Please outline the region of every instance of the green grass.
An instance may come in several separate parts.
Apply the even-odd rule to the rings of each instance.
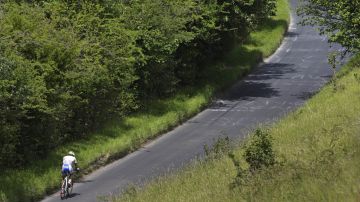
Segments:
[[[360,201],[360,196],[360,55],[354,57],[352,61],[343,68],[338,77],[336,92],[332,84],[325,86],[322,91],[313,97],[302,107],[289,115],[267,130],[272,138],[273,147],[278,164],[253,172],[246,170],[248,166],[243,156],[247,142],[251,140],[251,136],[234,149],[235,156],[244,170],[241,179],[243,183],[234,188],[230,186],[236,178],[237,170],[232,160],[226,154],[219,159],[214,159],[198,162],[177,173],[171,174],[151,182],[142,189],[130,189],[120,197],[111,199],[115,201],[226,201]]]
[[[271,20],[267,21],[264,26],[260,27],[258,31],[252,33],[249,41],[246,45],[235,48],[223,62],[207,68],[208,75],[205,76],[210,82],[206,82],[202,87],[189,89],[184,89],[176,95],[168,99],[151,101],[146,110],[134,114],[120,120],[115,120],[108,124],[103,129],[91,135],[86,139],[81,140],[62,146],[50,153],[45,157],[39,155],[39,159],[35,159],[33,165],[18,169],[2,171],[0,175],[0,201],[34,201],[55,190],[60,186],[60,165],[62,157],[68,150],[72,150],[76,152],[80,167],[84,169],[84,173],[93,171],[94,169],[137,149],[145,142],[166,131],[174,127],[183,121],[200,111],[211,99],[213,95],[217,90],[225,87],[237,80],[239,76],[243,75],[247,72],[264,57],[268,56],[277,48],[280,43],[287,26],[289,19],[289,8],[286,0],[279,0],[278,15]]]

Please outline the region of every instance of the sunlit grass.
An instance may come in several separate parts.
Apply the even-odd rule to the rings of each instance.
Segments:
[[[197,163],[176,174],[161,178],[148,184],[141,190],[124,193],[121,198],[114,197],[113,201],[359,201],[360,195],[360,76],[356,80],[355,74],[360,75],[360,54],[346,67],[341,72],[348,72],[338,80],[336,92],[332,85],[328,85],[318,94],[312,98],[302,107],[277,123],[269,131],[273,139],[273,145],[278,163],[274,166],[259,171],[255,173],[249,173],[243,177],[244,183],[233,189],[229,186],[235,179],[237,173],[236,168],[232,162],[226,155],[218,160],[210,160]],[[244,147],[241,145],[235,149],[236,158],[242,162],[242,166],[246,167],[243,157]]]
[[[3,171],[0,174],[0,201],[29,201],[36,200],[51,192],[55,189],[60,186],[60,162],[64,154],[69,150],[73,150],[77,154],[77,158],[80,162],[80,167],[89,172],[96,168],[139,148],[143,143],[168,130],[200,111],[210,100],[216,90],[227,86],[235,81],[242,75],[246,73],[264,57],[269,56],[278,46],[286,29],[289,18],[289,14],[288,5],[286,0],[279,0],[278,15],[274,17],[262,26],[256,32],[252,33],[249,42],[244,46],[235,48],[223,62],[207,68],[209,74],[207,78],[209,82],[204,83],[200,88],[185,89],[174,96],[168,99],[152,101],[147,107],[147,109],[120,120],[114,120],[106,125],[103,129],[91,135],[86,139],[77,141],[60,147],[51,153],[46,157],[39,156],[39,159],[35,160],[32,166],[21,169]],[[229,68],[221,68],[226,65]]]

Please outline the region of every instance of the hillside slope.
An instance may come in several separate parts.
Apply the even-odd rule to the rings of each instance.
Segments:
[[[351,60],[340,72],[336,85],[332,83],[323,88],[321,92],[314,96],[302,107],[288,116],[266,131],[270,134],[276,164],[249,172],[249,164],[245,154],[254,138],[253,136],[230,152],[226,150],[226,141],[221,141],[217,143],[219,149],[215,153],[222,158],[209,158],[203,162],[198,162],[177,174],[171,175],[155,181],[146,186],[143,191],[131,186],[120,198],[113,197],[113,201],[355,201],[360,199],[360,135],[360,56],[358,55]],[[235,155],[235,162],[241,166],[235,166],[234,161],[229,157],[228,153]]]

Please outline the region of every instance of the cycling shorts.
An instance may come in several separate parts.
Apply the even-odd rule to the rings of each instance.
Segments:
[[[64,175],[71,174],[72,172],[72,166],[68,164],[63,164],[61,173]]]

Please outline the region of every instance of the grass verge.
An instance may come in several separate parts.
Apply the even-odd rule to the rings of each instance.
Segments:
[[[264,57],[268,56],[277,48],[281,41],[286,30],[289,19],[289,10],[287,0],[278,0],[278,11],[276,16],[269,20],[255,32],[251,34],[249,42],[243,46],[235,48],[223,62],[207,68],[209,70],[206,76],[210,82],[198,88],[184,89],[176,95],[168,99],[152,101],[149,105],[146,110],[131,115],[121,120],[115,120],[107,125],[101,130],[91,135],[86,139],[81,140],[62,146],[50,153],[46,158],[40,157],[34,160],[34,164],[25,168],[21,168],[14,170],[4,170],[0,175],[0,201],[34,201],[39,199],[56,189],[60,186],[60,161],[62,157],[68,150],[72,150],[76,152],[80,165],[86,172],[90,172],[96,168],[125,155],[137,149],[145,142],[181,123],[184,120],[199,112],[210,101],[215,91],[226,86],[236,81],[239,77],[247,72]]]
[[[360,197],[360,73],[360,55],[357,55],[343,68],[337,81],[335,91],[333,85],[325,86],[322,91],[309,100],[304,106],[278,122],[267,131],[271,138],[272,146],[275,156],[276,164],[269,166],[250,172],[246,153],[249,147],[249,142],[253,142],[253,136],[229,153],[235,156],[230,159],[231,155],[224,155],[220,158],[210,159],[195,164],[176,174],[165,177],[152,182],[140,191],[134,188],[124,194],[119,198],[113,197],[112,201],[241,201],[359,201]]]

